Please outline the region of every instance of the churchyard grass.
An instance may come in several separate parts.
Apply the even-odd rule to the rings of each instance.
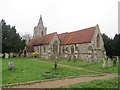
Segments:
[[[112,67],[114,66],[110,67],[103,68],[102,66],[103,62],[101,61],[100,63],[96,62],[96,64],[92,63],[93,64],[87,63],[87,65],[84,65],[84,61],[83,60],[79,60],[75,62],[72,60],[71,61],[65,60],[59,60],[58,63],[61,64],[72,66],[84,68],[93,70],[102,72],[111,73],[118,73],[118,64],[117,62],[117,66]],[[37,60],[40,60],[50,62],[54,62],[54,60],[49,59],[37,58]],[[109,65],[107,63],[106,61],[106,65]]]
[[[55,78],[68,77],[74,76],[87,75],[100,75],[100,73],[96,73],[82,70],[75,69],[62,66],[58,66],[57,71],[53,70],[54,65],[42,62],[32,60],[30,60],[34,58],[10,58],[8,59],[2,59],[2,81],[3,79],[2,83],[3,85],[6,84],[16,83],[23,82],[33,81],[38,80],[42,80]],[[15,69],[17,70],[8,70],[8,63],[9,61],[13,61],[15,65]]]
[[[93,81],[78,83],[73,85],[58,87],[61,88],[118,88],[118,78],[116,77],[114,78],[110,78],[98,80],[93,80]]]

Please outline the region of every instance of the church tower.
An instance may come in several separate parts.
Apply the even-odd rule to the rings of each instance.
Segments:
[[[37,26],[34,27],[34,31],[33,38],[38,37],[36,36],[41,36],[46,35],[47,29],[48,28],[43,26],[42,16],[40,14],[40,18]]]

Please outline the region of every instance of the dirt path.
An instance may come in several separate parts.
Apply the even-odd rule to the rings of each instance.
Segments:
[[[101,76],[86,76],[84,77],[80,76],[82,77],[77,77],[66,79],[57,80],[42,82],[36,83],[28,85],[16,86],[10,87],[13,88],[56,88],[62,86],[66,86],[78,83],[83,82],[87,82],[92,80],[99,79],[109,78],[118,77],[118,75],[116,74],[112,74],[100,72],[87,69],[75,67],[61,64],[59,64],[59,65],[68,67],[73,68],[84,70],[93,72],[102,73],[105,75]],[[48,63],[49,63],[51,62],[42,61],[33,59],[36,61]],[[53,64],[52,62],[51,64]]]
[[[107,74],[103,76],[94,76],[96,77],[89,76],[83,77],[79,77],[68,79],[59,80],[51,81],[44,82],[31,84],[32,85],[15,86],[11,87],[14,88],[56,88],[62,86],[66,86],[78,83],[82,82],[86,82],[97,79],[101,79],[108,78],[116,77],[119,75],[113,74]]]

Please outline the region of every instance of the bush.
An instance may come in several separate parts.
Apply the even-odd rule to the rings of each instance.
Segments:
[[[33,57],[37,57],[39,54],[40,53],[34,52],[32,54]]]

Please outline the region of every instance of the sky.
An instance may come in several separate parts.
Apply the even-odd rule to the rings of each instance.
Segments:
[[[20,35],[29,34],[33,35],[33,31],[35,26],[37,25],[41,14],[42,16],[44,26],[47,27],[47,33],[57,32],[58,34],[66,32],[70,32],[80,30],[86,28],[92,27],[97,25],[98,23],[101,33],[104,33],[113,39],[114,35],[118,33],[118,1],[120,0],[0,0],[0,17],[1,21],[3,18],[6,22],[8,24],[16,27],[17,31]]]

